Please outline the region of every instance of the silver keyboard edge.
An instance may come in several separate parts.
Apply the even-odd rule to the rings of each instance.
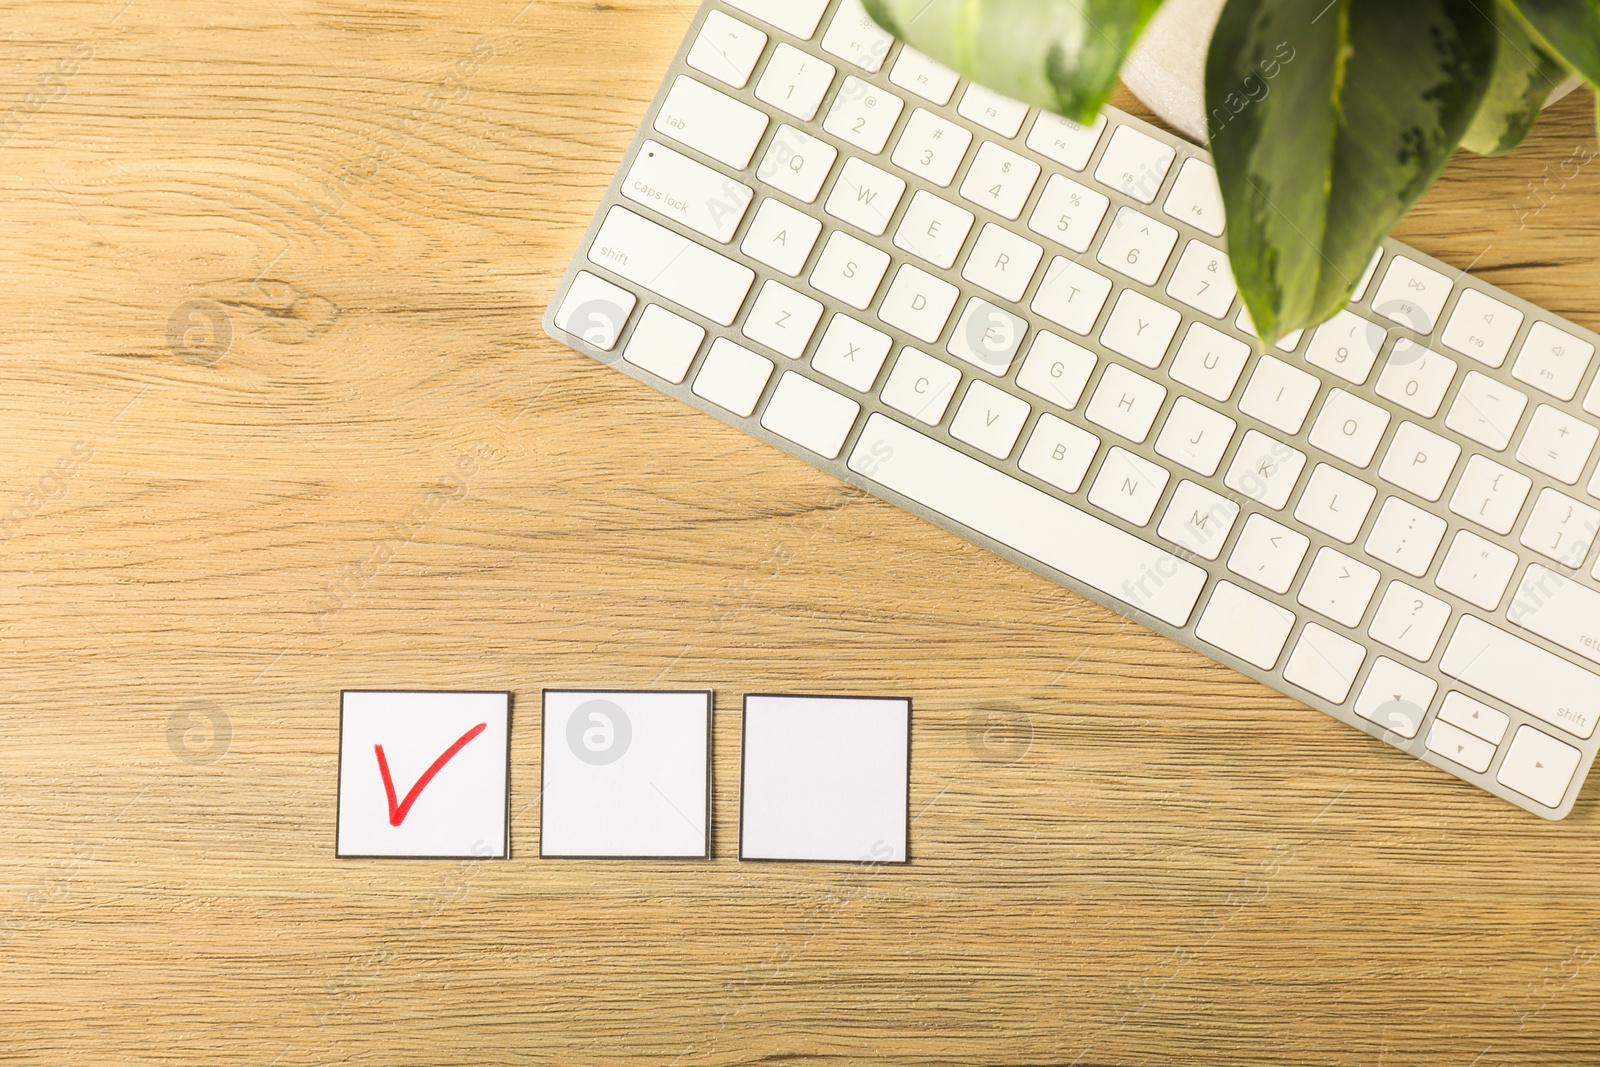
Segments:
[[[1354,468],[1305,442],[1316,419],[1308,416],[1299,432],[1290,436],[1232,407],[1263,350],[1259,341],[1234,327],[1238,298],[1223,319],[1213,319],[1166,296],[1165,287],[1187,242],[1192,239],[1220,249],[1224,241],[1160,210],[1185,159],[1193,157],[1210,164],[1210,153],[1149,123],[1108,106],[1103,111],[1109,123],[1081,171],[1074,171],[1027,147],[1025,142],[1039,109],[1030,108],[1015,138],[1006,138],[957,114],[957,108],[968,81],[962,77],[946,105],[937,105],[890,83],[889,76],[901,47],[897,42],[877,72],[870,74],[834,56],[824,57],[839,70],[811,121],[803,121],[756,99],[754,91],[765,60],[777,43],[786,42],[811,54],[820,54],[819,43],[839,2],[830,0],[811,39],[796,38],[719,0],[703,0],[623,156],[545,310],[542,323],[549,337],[790,454],[820,470],[953,533],[1218,662],[1519,807],[1550,820],[1562,819],[1572,810],[1600,744],[1600,730],[1583,740],[1561,730],[1559,740],[1581,751],[1580,763],[1559,807],[1548,808],[1499,783],[1495,776],[1518,726],[1528,724],[1550,734],[1550,724],[1444,674],[1439,665],[1462,614],[1474,615],[1595,674],[1595,665],[1530,631],[1505,626],[1505,606],[1526,566],[1528,551],[1514,541],[1523,516],[1544,487],[1568,494],[1583,490],[1515,463],[1515,447],[1539,403],[1579,414],[1592,423],[1596,418],[1582,413],[1581,401],[1600,368],[1600,335],[1530,302],[1391,238],[1383,242],[1381,259],[1360,300],[1346,308],[1386,329],[1385,341],[1366,381],[1359,387],[1301,359],[1313,331],[1309,329],[1291,354],[1276,354],[1319,379],[1319,402],[1329,387],[1346,389],[1367,398],[1396,338],[1407,337],[1425,344],[1445,328],[1462,292],[1461,279],[1472,278],[1472,287],[1522,312],[1523,320],[1500,367],[1492,368],[1443,347],[1435,348],[1461,368],[1434,418],[1425,418],[1382,400],[1375,401],[1394,415],[1368,468]],[[1365,632],[1382,596],[1375,595],[1351,635],[1369,651],[1343,705],[1336,705],[1283,679],[1282,670],[1306,622],[1329,622],[1294,600],[1298,581],[1283,595],[1250,584],[1249,591],[1294,613],[1295,623],[1273,669],[1264,670],[1194,636],[1194,628],[1217,581],[1229,579],[1225,564],[1244,524],[1236,522],[1215,562],[1156,538],[1153,530],[1179,481],[1191,480],[1249,508],[1254,502],[1221,483],[1242,434],[1253,428],[1306,452],[1306,470],[1295,483],[1286,515],[1303,490],[1305,478],[1316,462],[1326,462],[1365,481],[1376,481],[1376,467],[1401,421],[1410,421],[1463,446],[1463,451],[1503,456],[1534,481],[1511,534],[1503,537],[1465,524],[1445,508],[1466,464],[1458,463],[1438,501],[1429,503],[1396,486],[1388,493],[1445,519],[1450,526],[1428,571],[1421,579],[1376,558],[1362,555],[1362,561],[1380,572],[1379,591],[1393,580],[1428,585],[1427,592],[1451,605],[1454,617],[1425,665],[1382,648]],[[1133,288],[1182,315],[1163,363],[1154,372],[1126,360],[1142,374],[1158,376],[1169,392],[1155,421],[1160,426],[1178,397],[1193,396],[1208,408],[1224,407],[1239,426],[1216,472],[1208,479],[1188,470],[1177,472],[1163,492],[1148,524],[1142,528],[1092,506],[1086,508],[1096,517],[1207,571],[1207,583],[1185,626],[1172,626],[886,488],[855,474],[845,465],[871,414],[880,413],[1077,508],[1093,479],[1087,478],[1078,493],[1066,494],[1017,468],[1017,456],[1041,412],[1050,412],[1076,425],[1083,424],[1082,411],[1105,367],[1125,360],[1099,346],[1097,338],[1115,303],[1117,290]],[[917,262],[892,244],[893,234],[912,196],[921,189],[948,200],[971,163],[971,149],[949,186],[940,187],[898,167],[892,172],[906,182],[905,192],[882,236],[874,238],[843,222],[823,217],[820,207],[840,167],[851,157],[885,161],[916,107],[926,110],[973,132],[973,151],[981,140],[991,140],[1040,164],[1042,173],[1016,219],[1008,219],[967,200],[959,203],[976,217],[951,270],[926,269],[959,288],[955,309],[936,343],[924,343],[878,321],[873,311],[894,274],[886,272],[867,311],[859,310],[803,283],[824,242],[819,240],[808,257],[799,279],[783,274],[737,251],[761,198],[772,197],[811,216],[823,218],[825,226],[848,233],[889,252],[895,262]],[[977,296],[1027,319],[1030,331],[1040,328],[1041,317],[1029,308],[1052,255],[1091,261],[1119,207],[1128,206],[1178,230],[1179,239],[1155,283],[1148,286],[1123,275],[1112,276],[1113,292],[1099,312],[1092,330],[1080,339],[1097,355],[1097,366],[1080,402],[1068,411],[1029,394],[1031,411],[1009,459],[1000,462],[948,434],[948,426],[968,382],[1012,383],[1027,347],[1023,344],[1005,377],[995,378],[943,353],[943,343],[959,319],[959,311],[969,297]],[[750,343],[737,326],[767,279],[792,287],[798,281],[807,295],[824,305],[823,321],[836,312],[869,323],[889,334],[895,342],[870,392],[857,392],[812,369],[808,361],[822,330],[813,336],[800,358],[775,357],[777,370],[799,373],[857,401],[862,408],[836,459],[829,461],[763,428],[759,419],[781,375],[774,372],[750,417],[744,419],[692,393],[691,384],[709,346],[718,336],[748,347]],[[684,74],[768,115],[769,122],[747,167],[742,173],[675,140],[675,150],[722,173],[754,176],[779,124],[789,124],[839,150],[816,200],[809,204],[760,182],[734,237],[724,246],[621,195],[621,185],[644,142],[662,136],[653,130],[653,122],[676,77]],[[756,276],[731,326],[724,327],[587,260],[585,255],[611,208],[621,206],[699,245],[722,253],[753,270]],[[1530,393],[1530,403],[1518,422],[1509,447],[1496,454],[1444,426],[1450,400],[1460,378],[1470,369],[1527,393],[1529,387],[1510,376],[1516,355],[1534,322],[1546,321],[1595,345],[1597,352],[1570,402]],[[987,221],[1022,235],[1050,174],[1060,174],[1085,183],[1111,200],[1086,253],[1076,255],[1045,239],[1046,255],[1019,301],[1006,300],[961,278],[958,270]],[[1436,574],[1449,539],[1457,529],[1469,529],[1493,542],[1513,544],[1520,563],[1501,605],[1490,613],[1432,584],[1427,575]],[[1426,749],[1425,742],[1445,692],[1453,688],[1506,713],[1511,721],[1488,769],[1475,773]],[[1386,654],[1441,684],[1414,738],[1403,738],[1354,713],[1354,702],[1377,656]],[[1168,378],[1172,350],[1192,322],[1200,322],[1249,343],[1252,352],[1229,401],[1221,405]],[[904,345],[937,355],[962,373],[941,423],[932,427],[915,422],[883,404],[878,396],[884,376]],[[669,305],[674,313],[705,328],[707,334],[682,382],[675,385],[621,359],[643,307],[653,301]],[[1434,333],[1422,334],[1371,313],[1371,303],[1391,258],[1399,253],[1452,279],[1452,293],[1437,316]],[[686,59],[702,24],[710,11],[719,11],[761,29],[769,37],[761,63],[742,89],[735,89],[688,66]],[[1173,147],[1177,153],[1152,201],[1147,205],[1093,180],[1093,173],[1116,125],[1127,125]],[[579,271],[586,271],[638,296],[640,301],[609,352],[557,327],[554,318]],[[896,120],[882,153],[869,153],[822,130],[821,125],[845,75],[852,75],[903,99],[907,104]],[[1375,523],[1378,507],[1372,507],[1352,545],[1295,522],[1293,527],[1311,540],[1298,575],[1321,547],[1358,552]],[[1116,436],[1112,443],[1170,470],[1175,466],[1154,453],[1154,430],[1141,445]],[[1597,456],[1591,455],[1582,472],[1592,474]],[[1070,338],[1077,335],[1054,326],[1052,330]],[[1585,566],[1564,569],[1570,573],[1584,573]],[[1103,443],[1096,456],[1097,463],[1107,446]],[[1595,553],[1593,544],[1583,564]],[[1005,391],[1018,392],[1013,383]]]

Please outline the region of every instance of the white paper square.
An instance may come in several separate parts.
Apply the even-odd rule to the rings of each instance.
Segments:
[[[345,691],[341,697],[340,758],[336,855],[343,857],[502,858],[509,856],[508,810],[509,692],[431,692]],[[388,766],[390,788],[386,788],[382,767]],[[438,768],[417,788],[437,762]]]
[[[710,691],[665,692],[544,690],[542,715],[543,753],[540,854],[546,857],[708,857]]]
[[[824,860],[890,863],[907,861],[910,703],[909,699],[763,695],[748,695],[744,702],[741,796],[740,859]]]

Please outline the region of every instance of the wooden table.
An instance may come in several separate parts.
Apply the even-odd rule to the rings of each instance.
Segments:
[[[0,758],[0,1061],[59,1064],[796,1064],[879,1059],[907,1064],[1592,1064],[1600,1060],[1600,793],[1560,824],[1545,824],[546,340],[537,320],[694,9],[689,0],[476,0],[367,4],[338,0],[13,0],[0,20],[0,257],[5,290]],[[715,858],[706,864],[538,861],[537,691],[544,686],[715,686]],[[337,862],[333,855],[338,690],[405,687],[514,689],[512,861],[480,863]],[[738,702],[742,692],[791,689],[913,696],[913,865],[887,869],[736,862]],[[1588,96],[1561,102],[1512,158],[1458,160],[1399,235],[1592,328],[1600,325],[1600,183]]]

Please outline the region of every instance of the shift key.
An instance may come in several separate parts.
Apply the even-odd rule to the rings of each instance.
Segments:
[[[722,325],[731,325],[755,277],[753,271],[660,225],[619,206],[613,206],[586,253],[589,261]]]

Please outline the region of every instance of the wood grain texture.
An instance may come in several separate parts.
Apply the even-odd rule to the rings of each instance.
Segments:
[[[0,17],[0,263],[5,283],[0,493],[0,1062],[47,1064],[952,1064],[1592,1064],[1600,1060],[1600,802],[1592,788],[1566,822],[1547,825],[546,340],[537,320],[694,9],[688,0],[355,3],[351,0],[11,0]],[[713,686],[716,690],[714,859],[703,864],[538,861],[537,691],[542,686]],[[334,862],[337,691],[349,687],[509,688],[513,691],[513,859],[504,863]],[[913,865],[893,869],[736,863],[739,693],[790,688],[913,697]],[[1593,151],[1592,102],[1580,93],[1557,105],[1513,157],[1458,160],[1398,235],[1583,324],[1600,328],[1600,165],[1562,163]]]

